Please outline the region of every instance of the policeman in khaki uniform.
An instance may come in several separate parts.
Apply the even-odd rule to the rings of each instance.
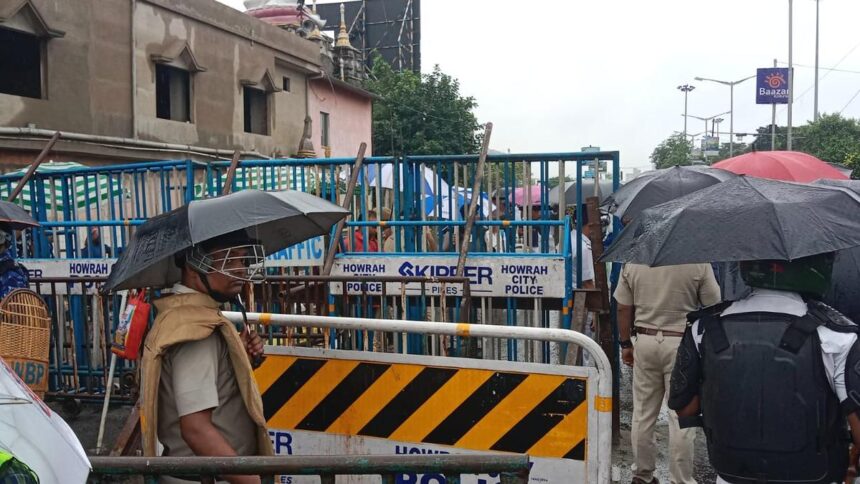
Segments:
[[[633,368],[633,410],[631,437],[634,460],[632,484],[653,484],[658,482],[654,475],[657,450],[654,438],[654,427],[664,401],[668,395],[670,378],[676,355],[686,324],[686,313],[718,303],[722,297],[710,264],[693,264],[653,267],[629,263],[623,267],[614,296],[618,304],[618,318],[623,362]],[[669,434],[670,484],[696,484],[693,475],[693,448],[695,433],[691,430],[680,429],[676,416],[669,413]],[[636,333],[635,344],[631,339],[631,326]]]
[[[177,256],[176,261],[182,270],[182,280],[172,288],[173,294],[155,301],[158,315],[146,339],[143,358],[143,403],[141,417],[144,455],[156,455],[158,442],[165,448],[163,454],[176,457],[197,456],[274,455],[267,431],[260,394],[253,377],[251,359],[263,356],[263,346],[259,336],[248,331],[239,334],[234,325],[220,313],[221,305],[236,298],[246,283],[258,276],[264,255],[262,246],[243,231],[238,231],[202,243]],[[218,482],[260,484],[260,476],[221,476]],[[195,482],[164,475],[160,482],[172,483]]]
[[[799,259],[792,262],[772,261],[741,262],[741,276],[754,291],[744,299],[720,304],[691,314],[687,319],[693,324],[685,331],[672,375],[669,407],[677,412],[683,426],[703,425],[711,463],[719,475],[718,483],[745,484],[771,483],[820,484],[843,482],[848,465],[849,424],[855,445],[860,441],[860,349],[857,326],[838,312],[816,300],[828,290],[834,258],[832,253]]]

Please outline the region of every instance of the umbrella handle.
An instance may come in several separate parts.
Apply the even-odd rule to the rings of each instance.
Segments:
[[[240,296],[237,296],[234,302],[239,306],[243,319],[244,325],[243,330],[249,338],[251,335],[251,331],[249,322],[246,313],[246,309],[242,301]],[[265,355],[259,355],[251,358],[251,363],[252,369],[256,369],[260,367],[265,360]]]
[[[251,358],[251,363],[252,369],[256,369],[260,367],[266,359],[265,355],[259,355]],[[250,326],[247,319],[245,312],[244,307],[242,312],[244,321],[244,330],[249,337],[251,336]]]

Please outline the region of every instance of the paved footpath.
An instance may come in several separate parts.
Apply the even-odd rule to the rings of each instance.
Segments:
[[[621,477],[619,482],[623,484],[629,484],[632,477],[630,466],[633,460],[630,442],[630,428],[632,412],[632,369],[622,364],[620,396],[621,422],[620,443],[618,447],[613,450],[613,465],[619,468]],[[664,406],[658,418],[655,428],[658,450],[656,476],[662,484],[669,484],[668,457],[668,409]],[[713,484],[717,476],[709,465],[705,440],[701,429],[697,429],[697,437],[695,451],[695,462],[694,477],[699,484]]]

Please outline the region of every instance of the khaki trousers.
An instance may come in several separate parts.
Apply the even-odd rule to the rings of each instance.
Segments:
[[[668,395],[671,375],[681,337],[658,335],[637,335],[634,346],[633,387],[633,408],[631,438],[634,461],[633,475],[647,482],[651,482],[655,468],[657,450],[654,435],[654,427],[661,409]],[[669,410],[669,440],[670,480],[671,484],[697,484],[693,477],[693,448],[695,436],[695,429],[680,429],[676,413]]]

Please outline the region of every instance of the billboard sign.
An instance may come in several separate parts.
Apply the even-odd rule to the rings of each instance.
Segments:
[[[758,68],[757,73],[756,104],[787,104],[789,100],[790,92],[789,78],[789,68]]]
[[[701,143],[701,148],[704,155],[710,157],[719,155],[719,138],[712,136],[704,136]]]

